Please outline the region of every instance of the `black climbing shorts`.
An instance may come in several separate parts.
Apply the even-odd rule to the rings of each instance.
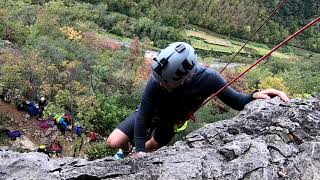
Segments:
[[[167,123],[156,117],[154,117],[146,124],[147,132],[147,140],[151,139],[152,136],[160,146],[164,146],[168,144],[174,136],[174,125],[171,125]],[[136,111],[132,113],[132,114],[119,124],[117,128],[127,135],[130,139],[133,143],[134,141],[134,128],[135,122],[137,115],[138,111]]]

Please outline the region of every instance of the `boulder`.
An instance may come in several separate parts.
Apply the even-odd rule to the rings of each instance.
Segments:
[[[31,141],[25,136],[22,136],[18,138],[14,141],[12,143],[10,147],[10,149],[21,152],[25,152],[36,151],[38,147]]]

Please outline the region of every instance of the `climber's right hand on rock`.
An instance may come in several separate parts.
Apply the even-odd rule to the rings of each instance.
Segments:
[[[275,96],[279,96],[283,101],[287,102],[289,101],[289,97],[287,96],[285,92],[274,89],[268,89],[264,90],[258,91],[252,94],[252,97],[255,99],[270,99]]]

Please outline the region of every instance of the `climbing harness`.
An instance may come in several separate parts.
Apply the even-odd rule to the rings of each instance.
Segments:
[[[181,132],[185,130],[189,124],[190,120],[188,120],[183,123],[185,124],[179,125],[177,124],[173,127],[175,128],[174,132],[177,133]]]

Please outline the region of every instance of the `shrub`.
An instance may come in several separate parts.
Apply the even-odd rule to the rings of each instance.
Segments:
[[[100,111],[99,104],[95,96],[78,96],[74,98],[76,99],[75,100],[78,112],[77,117],[79,118],[80,124],[81,124],[88,130],[94,130],[98,125],[96,122],[98,118],[98,112]]]
[[[111,132],[118,124],[120,122],[126,118],[133,110],[123,105],[122,96],[121,94],[114,93],[112,94],[110,93],[106,96],[100,95],[99,94],[97,99],[100,104],[100,108],[98,112],[97,113],[97,118],[95,124],[95,128],[99,130],[103,135],[105,135]]]
[[[87,154],[89,160],[92,160],[99,159],[103,158],[107,156],[112,156],[117,151],[109,149],[105,144],[104,142],[102,143],[95,144],[90,147],[86,153],[86,156]]]
[[[97,22],[100,26],[109,31],[110,30],[119,22],[127,22],[129,19],[129,17],[125,15],[118,13],[114,12],[110,12],[112,13],[102,16],[97,20],[99,22]]]
[[[58,105],[52,102],[48,102],[50,103],[46,106],[44,114],[44,118],[45,116],[46,118],[50,116],[51,113],[59,114],[63,114],[65,112],[63,106]]]
[[[312,94],[318,92],[319,92],[320,88],[319,84],[320,82],[320,77],[319,73],[310,71],[303,71],[298,68],[295,68],[288,70],[278,75],[282,78],[283,78],[289,91],[292,96],[297,97],[308,97],[308,95],[302,95],[305,94]]]
[[[260,89],[266,89],[273,88],[281,91],[288,92],[288,88],[287,88],[283,79],[282,78],[267,76],[269,77],[267,77],[263,80],[261,82],[258,86]]]
[[[268,69],[259,67],[256,67],[248,72],[245,77],[248,83],[248,85],[249,89],[254,90],[258,88],[258,86],[261,82],[265,78],[273,75]]]
[[[9,117],[2,113],[0,113],[0,145],[7,145],[10,139],[6,136],[7,129],[6,128],[2,128],[4,124],[5,125],[8,121],[9,123],[10,118]]]
[[[0,113],[0,126],[5,124],[9,122],[10,120],[10,118],[4,114],[2,113]]]

